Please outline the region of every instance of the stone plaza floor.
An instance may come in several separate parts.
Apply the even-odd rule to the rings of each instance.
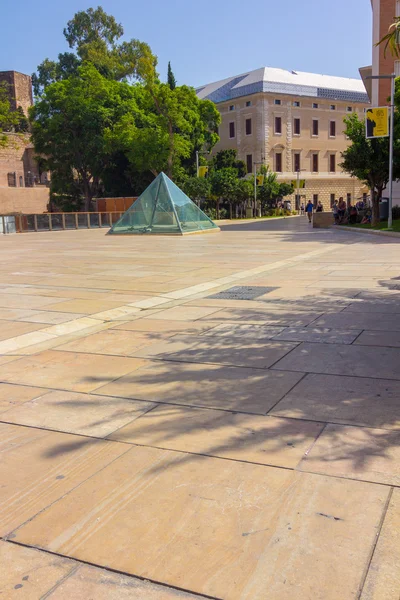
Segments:
[[[103,229],[13,235],[0,237],[0,599],[161,600],[208,598],[228,600],[399,600],[400,583],[400,242],[394,239],[336,230],[313,230],[303,217],[225,224],[219,234],[187,237],[106,236]],[[247,287],[230,296],[226,292],[237,286]]]

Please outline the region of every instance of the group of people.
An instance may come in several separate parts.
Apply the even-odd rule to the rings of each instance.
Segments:
[[[341,196],[338,201],[336,200],[332,207],[335,223],[336,225],[347,223],[356,224],[360,213],[362,218],[361,223],[367,223],[371,221],[371,216],[369,212],[365,210],[366,206],[363,200],[359,200],[354,206],[349,201],[348,205]],[[310,199],[305,206],[303,202],[300,207],[300,214],[302,215],[306,214],[311,224],[313,212],[323,212],[324,209],[321,201],[318,201],[316,207]]]

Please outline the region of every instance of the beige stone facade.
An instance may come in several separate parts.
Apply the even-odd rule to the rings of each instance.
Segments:
[[[239,92],[233,88],[238,96],[218,102],[213,91],[207,94],[208,89],[216,85],[206,86],[206,93],[198,91],[199,96],[214,99],[220,112],[222,120],[219,130],[220,140],[212,152],[230,148],[237,149],[238,157],[246,163],[248,172],[254,172],[255,163],[267,165],[278,174],[278,180],[288,182],[297,180],[297,170],[301,180],[305,180],[305,188],[300,190],[301,201],[322,201],[325,209],[330,209],[333,200],[343,196],[345,200],[353,201],[367,193],[368,189],[359,181],[342,172],[340,167],[341,155],[348,145],[344,130],[344,118],[355,112],[362,118],[368,99],[361,81],[329,77],[326,85],[333,85],[331,80],[339,80],[338,84],[350,88],[343,92],[329,88],[324,97],[315,97],[316,86],[310,88],[309,96],[307,86],[302,86],[301,94],[290,93],[293,86],[294,90],[300,86],[285,84],[288,93],[263,91],[252,93],[256,84],[246,85]],[[355,91],[350,90],[353,81],[357,84]],[[295,193],[290,200],[295,201]],[[276,87],[282,89],[284,84]],[[365,94],[359,92],[360,87]]]

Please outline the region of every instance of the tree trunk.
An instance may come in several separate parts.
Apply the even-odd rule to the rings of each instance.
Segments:
[[[230,215],[230,219],[231,221],[233,217],[232,210],[232,203],[229,203]]]
[[[371,225],[374,226],[378,225],[380,223],[379,208],[379,204],[382,192],[381,190],[379,191],[380,190],[371,189],[372,210],[372,214]]]
[[[85,212],[90,212],[91,207],[91,203],[93,195],[90,184],[87,178],[85,178],[87,177],[83,178],[84,196],[84,206]]]
[[[216,210],[217,220],[219,220],[219,198],[216,202]]]

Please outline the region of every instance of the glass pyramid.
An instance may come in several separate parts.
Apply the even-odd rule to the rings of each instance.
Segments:
[[[208,216],[204,214],[190,198],[162,172],[156,178],[113,226],[109,233],[114,234],[172,234],[183,235],[191,233],[210,231],[219,231],[219,229]]]

